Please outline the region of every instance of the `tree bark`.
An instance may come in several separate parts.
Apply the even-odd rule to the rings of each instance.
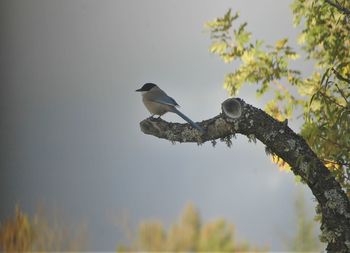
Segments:
[[[261,141],[271,153],[275,154],[289,164],[294,174],[300,176],[304,182],[308,185],[319,204],[317,211],[322,215],[321,224],[321,229],[322,233],[320,237],[321,241],[328,243],[327,248],[327,252],[350,252],[350,203],[347,196],[339,184],[301,136],[292,131],[287,125],[287,122],[280,122],[270,116],[263,111],[248,104],[238,98],[232,98],[222,102],[222,113],[210,119],[200,122],[199,125],[206,130],[203,134],[193,128],[188,124],[170,123],[160,119],[149,118],[142,121],[140,125],[142,132],[151,135],[174,142],[192,142],[200,144],[209,141],[215,142],[218,139],[224,140],[229,144],[231,141],[231,137],[237,133],[245,135],[250,139],[257,139]]]

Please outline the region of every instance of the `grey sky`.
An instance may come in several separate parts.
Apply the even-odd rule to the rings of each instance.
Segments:
[[[203,29],[204,22],[224,14],[229,7],[241,12],[241,21],[248,21],[249,28],[257,38],[273,43],[276,39],[287,37],[295,40],[297,32],[291,27],[290,1],[269,0],[205,1],[151,0],[145,1],[21,0],[2,0],[0,4],[1,45],[0,50],[1,100],[0,145],[0,161],[1,219],[13,213],[15,203],[19,202],[25,211],[33,212],[39,202],[49,207],[58,207],[75,220],[86,220],[91,238],[91,250],[113,250],[123,238],[121,229],[112,224],[113,218],[127,211],[134,224],[142,220],[155,218],[164,220],[166,224],[174,220],[187,202],[193,202],[206,220],[222,217],[236,224],[239,238],[261,245],[270,245],[273,250],[282,250],[282,236],[295,233],[293,205],[297,187],[292,174],[280,172],[265,154],[263,145],[249,143],[245,137],[239,136],[230,149],[220,142],[214,149],[211,145],[176,144],[141,134],[138,122],[149,115],[135,90],[145,82],[156,82],[181,105],[181,110],[195,121],[212,117],[220,111],[220,104],[228,95],[222,87],[223,76],[235,66],[226,65],[208,52],[209,36]],[[244,88],[239,95],[249,103],[261,107],[263,102],[256,99],[253,88]],[[164,120],[183,122],[175,115],[165,115]],[[309,191],[306,199],[313,205]]]

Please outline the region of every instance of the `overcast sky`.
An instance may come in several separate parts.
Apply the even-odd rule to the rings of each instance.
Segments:
[[[214,149],[210,143],[199,146],[195,144],[177,144],[145,135],[140,131],[139,122],[150,115],[142,103],[140,95],[134,91],[146,82],[155,82],[181,105],[181,110],[196,122],[219,114],[221,102],[228,96],[222,85],[225,73],[234,69],[235,65],[226,65],[208,52],[209,34],[202,29],[204,23],[224,14],[229,7],[241,13],[241,21],[247,21],[255,37],[271,43],[286,36],[295,44],[297,31],[291,25],[290,1],[270,0],[203,1],[185,0],[110,1],[66,0],[55,1],[39,0],[1,0],[0,5],[0,27],[1,31],[0,64],[1,91],[0,108],[0,160],[1,220],[12,214],[16,203],[20,203],[25,212],[34,213],[39,202],[49,208],[58,208],[74,220],[87,222],[90,238],[89,250],[114,250],[124,237],[122,229],[114,224],[115,218],[127,213],[134,225],[146,219],[161,219],[167,224],[176,219],[186,203],[191,202],[198,207],[203,218],[209,220],[222,217],[236,225],[238,237],[259,245],[269,245],[272,250],[283,250],[283,237],[295,234],[294,198],[299,187],[291,173],[280,172],[266,155],[262,143],[252,144],[243,136],[238,136],[230,149],[220,142]],[[252,87],[243,89],[239,94],[245,101],[259,107],[263,107],[263,100],[257,100]],[[306,198],[312,216],[314,203],[311,193],[303,186],[306,190]],[[165,120],[183,122],[177,115],[164,115]],[[292,123],[293,130],[298,131],[298,123]]]

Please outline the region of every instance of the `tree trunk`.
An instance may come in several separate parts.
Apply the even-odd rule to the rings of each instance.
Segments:
[[[140,122],[141,130],[145,133],[174,142],[193,142],[198,144],[219,139],[226,140],[229,144],[231,141],[231,137],[237,133],[245,135],[250,139],[258,139],[265,144],[268,150],[282,159],[290,165],[294,174],[300,176],[304,182],[308,185],[319,204],[318,212],[322,215],[321,226],[321,241],[328,242],[327,249],[328,252],[350,252],[350,203],[348,198],[339,184],[301,136],[292,131],[285,122],[279,122],[261,110],[250,105],[238,98],[232,98],[222,102],[222,113],[210,119],[202,121],[199,125],[207,131],[203,134],[192,128],[189,124],[169,123],[161,119],[148,118]]]

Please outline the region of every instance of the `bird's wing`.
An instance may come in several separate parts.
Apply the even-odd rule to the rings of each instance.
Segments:
[[[157,103],[164,104],[172,106],[179,106],[175,100],[163,92],[158,92],[158,94],[154,94],[150,99],[152,101]]]

